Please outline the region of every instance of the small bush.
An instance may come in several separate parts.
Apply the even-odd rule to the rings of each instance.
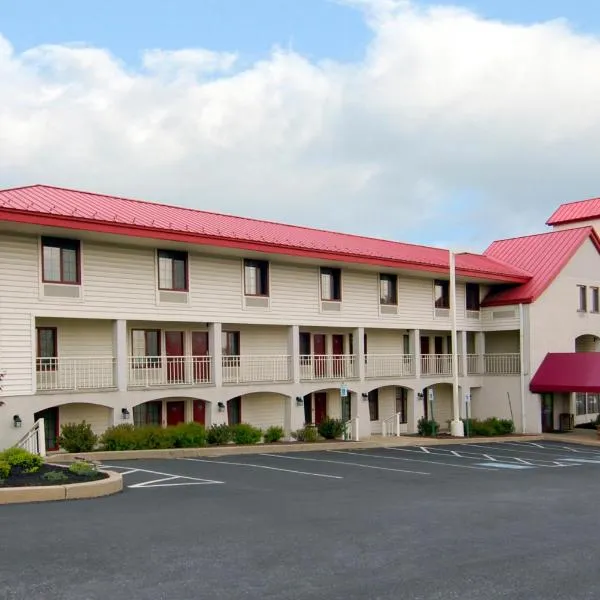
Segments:
[[[241,423],[232,427],[232,440],[237,444],[256,444],[262,440],[262,430],[245,423]]]
[[[134,428],[134,437],[135,449],[166,449],[175,447],[175,435],[173,431],[174,427],[164,428],[157,425],[146,425],[140,427]]]
[[[265,443],[274,443],[280,441],[284,436],[284,428],[277,426],[270,426],[266,431],[264,435],[264,439]]]
[[[464,424],[465,434],[472,436],[492,437],[496,436],[507,435],[513,433],[515,429],[513,420],[507,419],[499,419],[495,417],[492,417],[484,420],[472,419],[464,419]]]
[[[219,425],[213,424],[207,431],[207,438],[208,444],[215,445],[224,445],[231,441],[233,433],[232,428],[228,425],[223,423]]]
[[[71,464],[68,469],[72,474],[83,476],[91,476],[97,473],[96,465],[85,461],[78,461]]]
[[[419,419],[417,426],[417,431],[419,436],[430,437],[436,435],[439,431],[439,424],[434,420],[430,420],[423,417]]]
[[[60,471],[50,471],[43,474],[42,477],[44,480],[53,482],[58,483],[68,480],[67,476],[64,472]]]
[[[74,453],[79,452],[89,452],[94,449],[98,441],[98,437],[92,430],[90,424],[84,421],[80,423],[68,423],[61,426],[61,433],[58,439],[59,446],[68,452]]]
[[[135,427],[131,424],[121,424],[116,426],[110,427],[104,432],[100,438],[100,443],[104,450],[111,451],[118,451],[138,449],[138,442]]]
[[[8,462],[4,460],[0,460],[0,480],[5,479],[9,477],[11,472],[11,466]]]
[[[41,456],[29,452],[23,448],[14,447],[4,450],[0,455],[0,461],[5,461],[13,468],[17,469],[25,473],[34,473],[38,471],[43,464],[43,460]]]
[[[183,423],[172,427],[170,427],[165,430],[170,438],[174,448],[192,448],[203,447],[207,445],[207,434],[204,426],[197,423]]]
[[[326,417],[318,426],[318,432],[323,438],[328,439],[335,439],[340,438],[344,435],[345,427],[345,423],[341,419],[337,419]]]
[[[292,437],[294,437],[297,441],[302,442],[316,442],[318,439],[318,431],[316,427],[312,425],[305,425],[305,427],[296,431],[292,433]]]

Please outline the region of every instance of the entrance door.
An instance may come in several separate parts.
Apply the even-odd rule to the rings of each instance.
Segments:
[[[206,415],[206,403],[201,400],[193,400],[193,421],[200,424],[205,425]]]
[[[318,378],[323,378],[326,374],[326,336],[323,334],[313,334],[313,352],[315,356],[315,376]]]
[[[235,425],[241,423],[241,396],[230,399],[227,403],[228,421],[228,425]]]
[[[185,401],[168,401],[167,404],[167,425],[170,426],[185,422]]]
[[[315,425],[319,425],[326,417],[327,413],[327,392],[318,392],[313,395],[315,408],[315,412],[314,421]]]
[[[428,336],[421,336],[420,339],[421,366],[421,372],[424,374],[428,374],[430,371],[430,365],[428,356],[430,352],[430,345]]]
[[[541,399],[541,409],[542,429],[542,433],[552,433],[554,430],[554,401],[553,394],[542,394]]]
[[[58,407],[53,407],[34,414],[34,421],[43,418],[44,420],[44,427],[46,442],[46,451],[54,451],[58,450],[59,422],[59,411]]]
[[[343,355],[344,351],[343,347],[344,343],[344,335],[334,334],[332,337],[333,371],[334,377],[342,377],[344,373]]]
[[[192,341],[193,371],[194,383],[210,383],[210,360],[207,358],[209,354],[209,347],[208,332],[194,331],[196,332],[192,332]]]
[[[167,383],[185,383],[184,346],[184,332],[180,331],[165,332],[165,343],[167,359]]]
[[[305,424],[313,423],[313,419],[312,408],[313,408],[312,395],[308,393],[304,398],[304,418]]]

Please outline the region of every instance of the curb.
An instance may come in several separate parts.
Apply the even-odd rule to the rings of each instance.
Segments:
[[[457,438],[445,438],[437,439],[405,437],[391,438],[385,438],[380,441],[367,440],[356,442],[351,441],[302,443],[278,444],[259,444],[251,446],[228,446],[196,448],[147,450],[111,451],[104,451],[84,453],[62,453],[49,456],[54,463],[68,463],[78,460],[86,460],[94,462],[109,460],[166,459],[205,457],[215,458],[225,456],[270,453],[306,452],[324,450],[355,449],[371,449],[386,446],[425,446],[516,441],[537,441],[545,439],[543,435],[531,435],[517,436],[513,435],[498,437]]]
[[[95,498],[115,494],[122,491],[123,487],[122,474],[103,470],[101,472],[108,473],[109,477],[101,480],[71,484],[51,486],[37,486],[4,488],[0,489],[0,505],[9,504],[54,501]]]

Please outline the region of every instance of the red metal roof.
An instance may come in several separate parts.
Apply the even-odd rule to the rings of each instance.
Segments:
[[[530,383],[530,391],[534,393],[568,392],[600,392],[600,353],[590,352],[583,352],[579,353],[548,353],[537,370]]]
[[[446,273],[449,269],[448,252],[442,249],[314,229],[203,211],[187,208],[41,185],[36,185],[0,191],[0,220],[93,231],[131,236],[235,248],[339,261]],[[456,257],[457,273],[470,277],[508,282],[525,282],[531,277],[519,267],[507,264],[497,258],[466,253]]]
[[[530,303],[536,300],[552,282],[586,239],[591,238],[600,253],[600,239],[591,226],[582,227],[562,230],[493,242],[484,252],[485,256],[500,260],[531,273],[532,277],[529,281],[523,284],[500,292],[486,298],[482,304],[486,306],[492,306],[523,303]]]
[[[586,200],[573,202],[560,205],[546,222],[547,225],[565,224],[593,219],[600,219],[600,198],[593,198]]]

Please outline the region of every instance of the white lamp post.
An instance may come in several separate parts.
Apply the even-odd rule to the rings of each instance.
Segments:
[[[452,355],[453,391],[453,405],[452,420],[450,425],[451,431],[451,435],[457,437],[464,437],[464,425],[460,418],[459,374],[458,367],[457,326],[456,285],[456,277],[455,254],[454,250],[449,250],[450,288],[451,333]]]

